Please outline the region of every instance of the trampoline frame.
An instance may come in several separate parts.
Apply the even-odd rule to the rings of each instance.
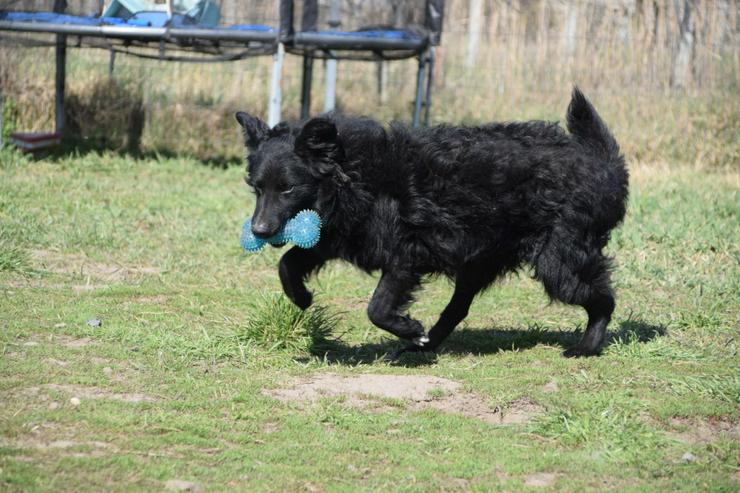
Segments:
[[[87,42],[91,47],[109,49],[113,55],[118,52],[146,58],[194,62],[225,61],[272,54],[273,62],[268,109],[268,125],[273,126],[280,122],[282,65],[285,51],[304,57],[301,89],[301,118],[308,118],[310,111],[313,60],[317,58],[330,60],[353,59],[383,61],[416,57],[418,62],[412,124],[415,128],[422,122],[426,126],[429,122],[435,58],[435,46],[440,43],[444,0],[425,0],[425,31],[417,35],[412,33],[407,37],[397,38],[375,37],[354,33],[327,34],[316,30],[318,0],[306,0],[304,8],[304,25],[307,19],[305,9],[309,9],[308,25],[296,33],[293,27],[294,0],[279,0],[279,28],[268,30],[249,30],[189,27],[149,27],[118,25],[55,24],[48,22],[18,21],[0,19],[0,31],[52,34],[56,36],[55,44],[55,131],[64,134],[64,93],[65,89],[67,36],[78,36],[80,46],[84,38],[103,39],[104,43]],[[206,53],[210,58],[187,58],[163,54],[170,43],[174,50]],[[141,48],[158,42],[158,55],[132,52],[125,49],[132,46]],[[237,54],[219,56],[205,49],[240,48],[245,48]],[[54,0],[53,13],[62,14],[66,7],[66,0]],[[198,46],[197,41],[214,42],[212,46]]]
[[[301,96],[301,118],[308,118],[310,114],[311,95],[314,58],[334,60],[349,59],[384,61],[417,57],[418,63],[415,97],[413,109],[412,124],[415,128],[422,123],[422,108],[424,109],[423,124],[428,127],[433,83],[435,56],[435,46],[440,44],[444,6],[444,0],[425,0],[425,32],[407,38],[397,39],[363,36],[360,32],[335,34],[318,31],[318,0],[305,0],[303,6],[302,26],[300,32],[294,29],[294,0],[281,0],[281,41],[289,52],[303,57],[303,66]],[[337,25],[336,21],[331,21],[332,26]]]

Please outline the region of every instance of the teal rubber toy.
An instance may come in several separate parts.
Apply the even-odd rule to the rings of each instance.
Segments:
[[[263,248],[266,243],[279,245],[289,242],[293,243],[298,246],[305,249],[314,247],[318,242],[320,238],[321,219],[318,213],[312,210],[302,210],[297,215],[290,219],[278,233],[271,237],[265,239],[256,237],[252,232],[251,227],[251,217],[245,221],[242,230],[240,241],[241,246],[249,252],[256,252]]]

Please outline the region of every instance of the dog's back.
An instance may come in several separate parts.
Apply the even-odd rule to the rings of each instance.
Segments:
[[[378,125],[368,132],[368,121],[337,117],[336,122],[348,153],[344,169],[353,175],[352,185],[363,199],[366,220],[357,223],[356,213],[351,216],[354,234],[367,238],[365,242],[353,242],[353,248],[368,248],[370,255],[352,252],[353,260],[372,259],[365,268],[375,268],[391,258],[406,254],[415,268],[454,276],[461,265],[489,256],[506,259],[507,267],[514,268],[524,261],[533,262],[546,238],[556,228],[569,230],[574,237],[588,237],[592,247],[600,248],[607,242],[609,232],[624,216],[627,191],[627,174],[617,145],[588,101],[576,89],[568,113],[569,135],[555,123],[537,122],[494,124],[475,127],[438,126],[428,129],[410,129],[394,124],[387,132]],[[357,122],[362,122],[363,133],[353,131]]]

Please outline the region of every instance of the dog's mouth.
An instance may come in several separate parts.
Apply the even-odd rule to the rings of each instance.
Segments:
[[[263,239],[267,239],[272,237],[280,233],[284,227],[284,223],[274,223],[270,221],[266,221],[263,219],[258,217],[256,222],[253,215],[253,221],[251,229],[255,237]]]

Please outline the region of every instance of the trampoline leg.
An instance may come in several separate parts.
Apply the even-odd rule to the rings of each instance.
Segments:
[[[109,78],[113,78],[115,64],[116,54],[115,50],[110,50],[109,57],[109,65],[108,69],[109,73]]]
[[[429,126],[429,120],[431,101],[431,97],[433,82],[433,77],[435,58],[435,52],[433,47],[429,49],[428,70],[428,75],[427,82],[425,99],[425,103],[424,126],[427,127]]]
[[[63,34],[56,34],[55,59],[56,64],[55,83],[55,132],[64,135],[65,125],[65,113],[64,106],[66,71],[66,58],[67,36]],[[53,12],[58,13],[63,13],[67,6],[66,0],[55,0],[53,6]]]
[[[310,55],[304,55],[303,62],[303,77],[302,82],[301,105],[301,119],[308,118],[310,112],[311,96],[311,89],[313,65],[313,57]]]
[[[65,110],[64,106],[65,92],[66,68],[66,48],[67,36],[63,34],[57,34],[55,53],[56,51],[55,95],[55,132],[64,135],[65,127]]]
[[[426,53],[419,54],[419,65],[417,75],[416,97],[415,100],[412,124],[413,127],[418,127],[420,122],[424,82],[424,73],[426,61]]]
[[[273,128],[281,119],[281,85],[282,67],[284,59],[284,45],[279,43],[275,54],[273,58],[272,73],[268,109],[268,125]]]

